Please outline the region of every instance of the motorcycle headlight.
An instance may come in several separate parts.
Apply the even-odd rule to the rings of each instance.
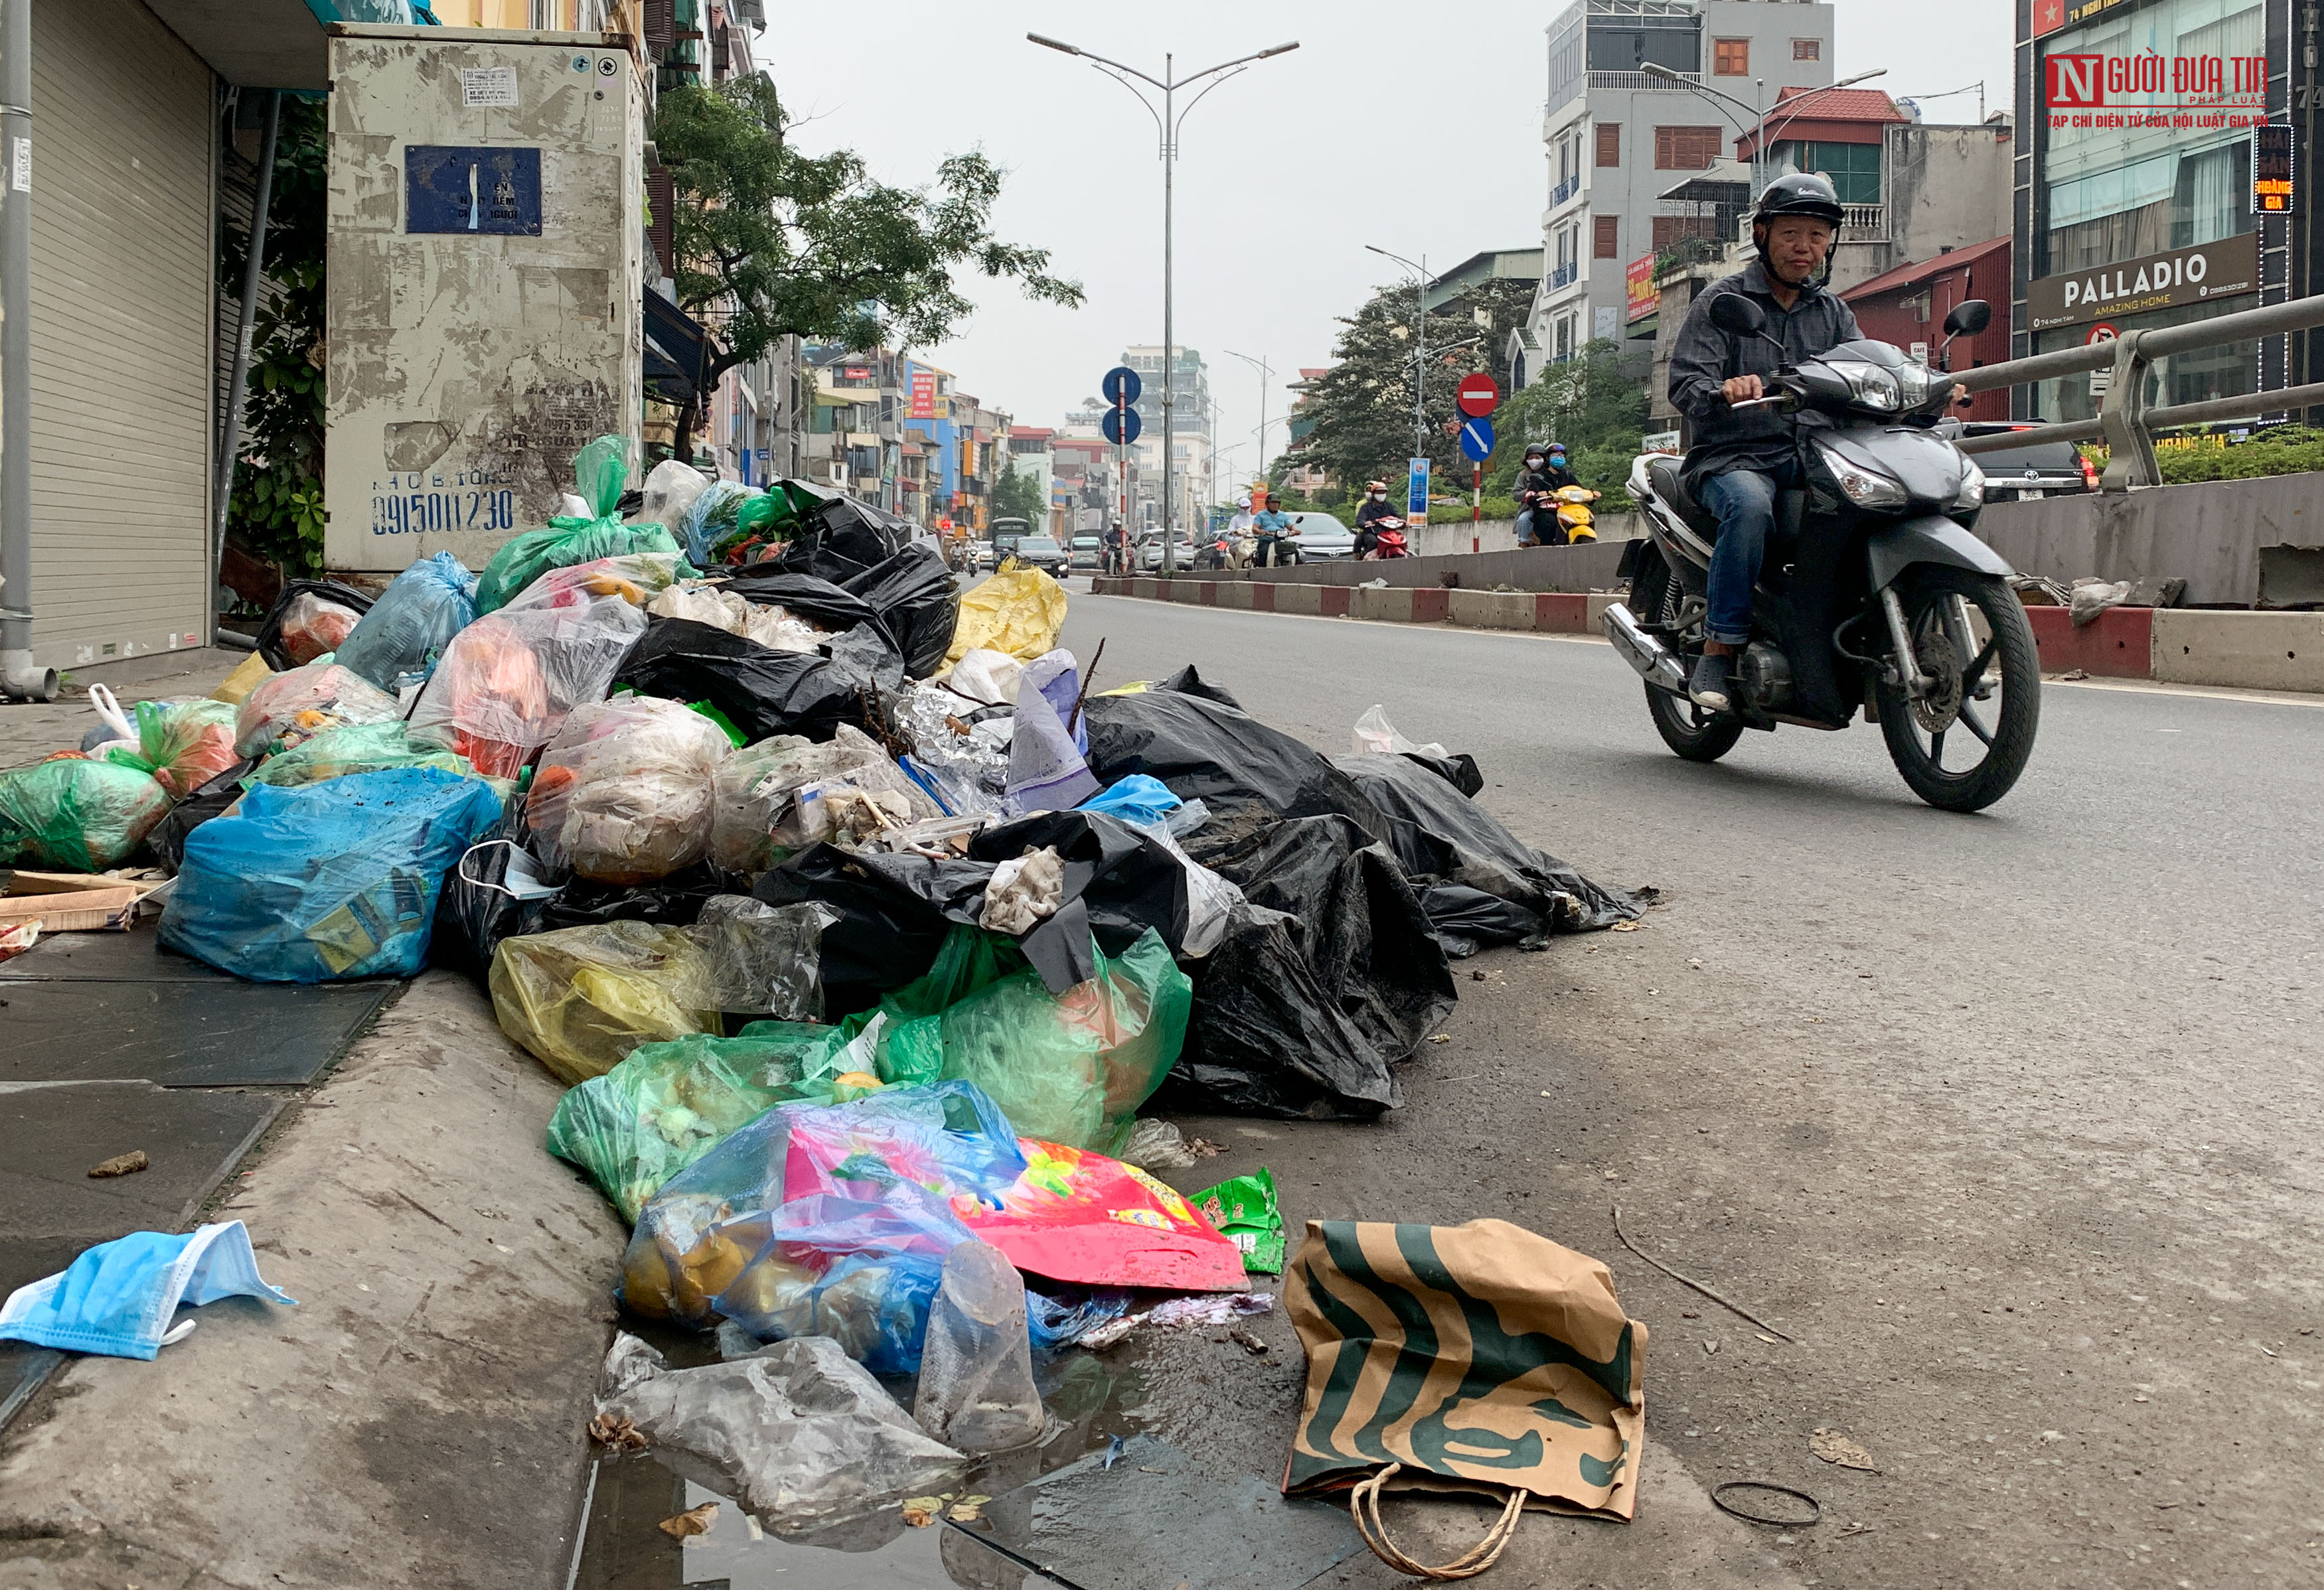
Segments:
[[[1895,412],[1904,406],[1904,399],[1895,372],[1886,367],[1867,362],[1843,360],[1828,363],[1828,367],[1849,384],[1854,400],[1863,407],[1885,412]]]
[[[1971,460],[1966,464],[1966,471],[1951,506],[1957,510],[1981,508],[1987,478],[1978,466]]]
[[[1909,363],[1892,372],[1898,384],[1903,407],[1907,410],[1916,409],[1927,402],[1938,385],[1936,375],[1927,366],[1914,363]]]
[[[1842,493],[1856,506],[1866,508],[1901,506],[1909,500],[1902,483],[1889,476],[1855,464],[1828,449],[1818,448],[1825,467]]]

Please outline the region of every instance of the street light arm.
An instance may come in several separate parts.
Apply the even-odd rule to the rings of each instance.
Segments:
[[[1161,114],[1135,85],[1106,66],[1093,64],[1093,69],[1119,83],[1130,92],[1148,111],[1157,126],[1157,134],[1162,134]]]
[[[1172,135],[1175,143],[1176,128],[1183,126],[1184,120],[1208,92],[1248,69],[1243,66],[1213,79],[1189,101],[1184,109],[1177,112]]]
[[[1831,84],[1807,90],[1781,102],[1787,113],[1770,125],[1764,115],[1756,133],[1763,150],[1772,140],[1773,133],[1787,125],[1802,114],[1803,102],[1821,94],[1849,87],[1873,78],[1885,75],[1886,69],[1876,69]]]
[[[1644,63],[1640,69],[1644,74],[1671,81],[1684,90],[1711,97],[1748,112],[1754,124],[1762,117],[1763,113],[1757,107],[1744,105],[1733,97],[1702,84],[1691,81],[1683,75],[1655,63]],[[1739,128],[1746,124],[1737,123]]]
[[[1170,86],[1136,69],[1063,41],[1028,32],[1026,36],[1028,41],[1047,48],[1128,73],[1158,88],[1167,90]]]
[[[1365,249],[1390,259],[1410,270],[1416,275],[1425,276],[1425,268],[1400,255],[1377,246],[1367,244],[1363,245]]]
[[[1298,49],[1298,42],[1294,41],[1208,68],[1176,79],[1167,87],[1174,90],[1182,88],[1206,76],[1235,67],[1240,67]]]

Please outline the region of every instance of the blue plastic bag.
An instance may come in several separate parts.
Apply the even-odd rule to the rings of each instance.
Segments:
[[[1104,813],[1139,828],[1158,826],[1183,803],[1161,781],[1147,774],[1133,774],[1125,777],[1081,804],[1080,810]]]
[[[393,693],[427,679],[452,638],[475,620],[476,578],[451,552],[441,552],[416,562],[397,576],[337,650],[334,659],[380,688]]]
[[[261,1279],[244,1223],[235,1220],[202,1226],[191,1234],[136,1233],[84,1250],[65,1272],[20,1287],[0,1307],[0,1337],[58,1349],[152,1360],[166,1339],[174,1341],[173,1322],[178,1307],[205,1304],[229,1296],[247,1295],[290,1306],[296,1301]]]
[[[668,1183],[645,1204],[623,1261],[622,1296],[638,1312],[703,1325],[725,1317],[768,1340],[808,1334],[832,1336],[875,1373],[916,1372],[932,1298],[947,1253],[971,1235],[953,1209],[955,1197],[997,1199],[1027,1168],[1014,1130],[990,1098],[968,1083],[950,1082],[925,1088],[896,1088],[843,1106],[778,1105],[745,1125]]]
[[[299,982],[377,976],[414,977],[424,968],[437,902],[446,872],[501,817],[501,800],[488,785],[433,767],[408,767],[351,775],[295,788],[262,785],[248,790],[237,813],[205,823],[188,835],[179,878],[158,929],[161,943],[233,974],[255,980]]]

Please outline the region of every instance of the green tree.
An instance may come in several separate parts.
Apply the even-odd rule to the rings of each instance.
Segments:
[[[905,189],[876,181],[854,152],[805,155],[787,138],[791,123],[770,78],[755,73],[711,88],[689,85],[660,97],[653,133],[660,160],[672,170],[677,203],[671,218],[678,302],[715,330],[721,349],[709,377],[762,357],[786,335],[861,348],[936,344],[973,310],[956,277],[963,271],[1017,281],[1028,299],[1072,307],[1083,301],[1080,285],[1047,273],[1047,252],[1004,244],[990,229],[990,211],[1002,186],[1002,171],[979,152],[946,157],[931,186]],[[678,455],[688,455],[699,400],[679,415]]]
[[[323,105],[287,97],[282,101],[264,255],[266,286],[257,308],[242,434],[228,503],[227,535],[244,548],[297,577],[320,570],[325,528],[323,481],[325,431],[324,335],[327,147]],[[238,301],[248,255],[248,234],[220,227],[218,277],[224,292]]]
[[[1342,483],[1402,476],[1413,454],[1416,360],[1414,333],[1418,307],[1408,285],[1379,290],[1352,317],[1342,317],[1332,368],[1309,383],[1301,414],[1315,420],[1301,459],[1322,466]],[[1532,283],[1496,278],[1466,291],[1469,314],[1429,313],[1425,326],[1429,353],[1424,401],[1425,446],[1435,479],[1449,485],[1467,481],[1470,468],[1459,447],[1453,392],[1463,375],[1485,371],[1507,385],[1502,355],[1509,335],[1531,306]]]
[[[1041,482],[1032,474],[1017,473],[1004,465],[991,492],[991,511],[992,519],[1016,518],[1027,520],[1038,534],[1045,532],[1047,525],[1047,504]]]

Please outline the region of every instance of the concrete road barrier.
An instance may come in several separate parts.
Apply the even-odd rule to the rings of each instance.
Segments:
[[[2180,610],[2156,610],[2152,614],[2152,678],[2176,683],[2324,693],[2324,613]]]

